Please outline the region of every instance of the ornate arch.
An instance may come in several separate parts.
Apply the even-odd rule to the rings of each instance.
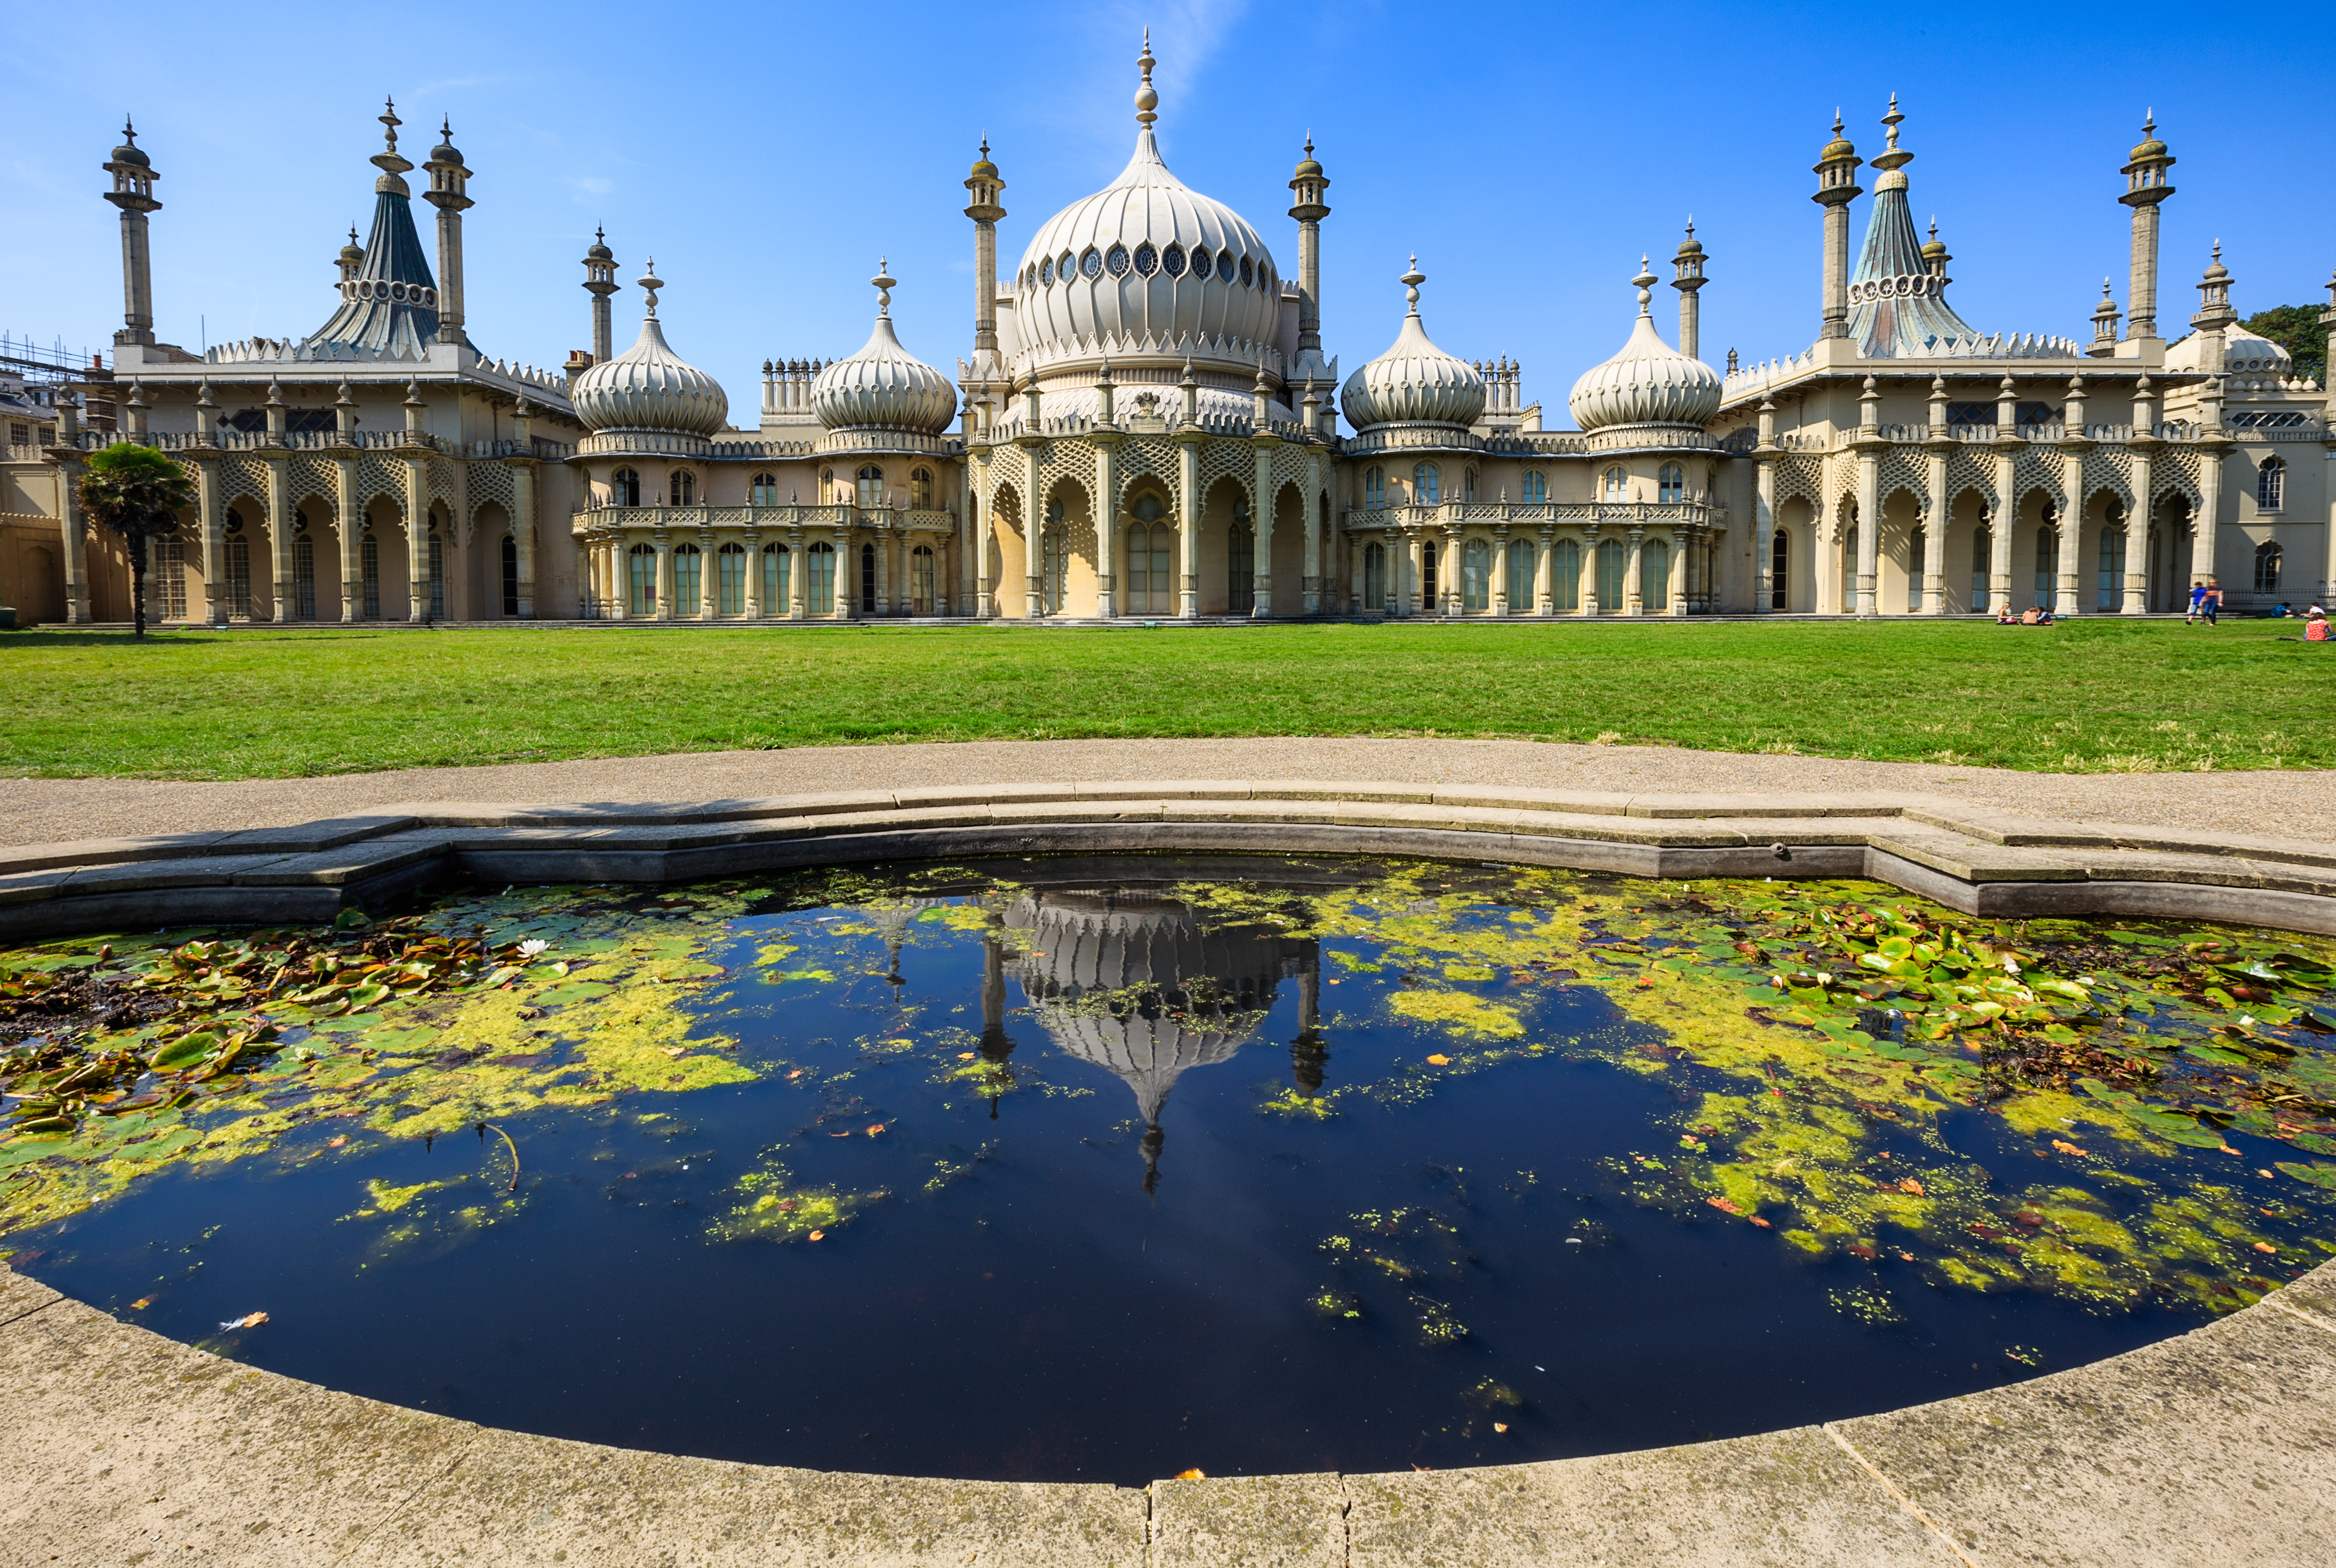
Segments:
[[[1926,455],[1903,449],[1892,449],[1880,463],[1879,492],[1883,502],[1902,488],[1912,495],[1919,507],[1927,510],[1932,502],[1928,483]]]

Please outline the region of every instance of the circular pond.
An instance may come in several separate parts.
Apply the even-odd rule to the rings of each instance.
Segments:
[[[170,932],[1,952],[0,1250],[18,1270],[155,1330],[284,1374],[499,1427],[753,1462],[969,1477],[1143,1482],[1157,1475],[1454,1466],[1671,1444],[1861,1414],[2078,1364],[2196,1325],[2336,1254],[2336,943],[2220,928],[1971,920],[1870,883],[1660,882],[1421,862],[1134,857],[991,862],[692,886],[474,889],[331,930]]]

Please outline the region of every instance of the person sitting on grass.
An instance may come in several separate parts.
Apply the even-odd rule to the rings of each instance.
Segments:
[[[1998,606],[1996,613],[1996,625],[2008,626],[2019,624],[2008,604]]]
[[[2039,609],[2032,606],[2020,613],[2018,625],[2029,626],[2039,624]]]
[[[2307,642],[2328,642],[2330,638],[2328,619],[2324,611],[2319,606],[2313,606],[2306,618],[2303,638]]]

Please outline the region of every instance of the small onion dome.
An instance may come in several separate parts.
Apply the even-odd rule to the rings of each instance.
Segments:
[[[460,165],[462,161],[462,154],[451,142],[451,128],[450,122],[442,125],[442,141],[432,151],[429,161],[433,163]]]
[[[151,161],[146,153],[134,144],[134,133],[126,122],[124,142],[112,151],[112,161],[130,164],[151,169]]]
[[[2145,119],[2145,139],[2132,149],[2129,161],[2138,162],[2165,156],[2167,151],[2167,145],[2155,135],[2154,115]]]
[[[365,250],[356,243],[357,232],[354,225],[349,232],[349,242],[340,248],[337,258],[341,263],[353,267],[361,266],[365,258]]]
[[[982,144],[980,156],[971,166],[969,172],[970,178],[986,180],[997,180],[1000,175],[998,168],[988,156],[988,148],[986,139]]]
[[[1922,246],[1920,254],[1926,264],[1944,261],[1951,258],[1945,243],[1938,239],[1935,221],[1930,230],[1930,239]]]
[[[936,435],[947,430],[956,417],[956,389],[944,375],[909,354],[898,339],[889,315],[889,290],[895,284],[880,261],[880,272],[871,281],[880,290],[880,308],[870,339],[854,354],[829,364],[814,379],[811,392],[812,408],[826,428],[899,431]]]
[[[570,399],[579,417],[593,431],[642,431],[710,435],[725,427],[727,395],[713,376],[687,364],[669,348],[656,313],[653,261],[650,277],[641,280],[649,290],[649,302],[638,338],[628,352],[590,368],[577,379]]]
[[[1324,174],[1323,167],[1313,156],[1313,146],[1309,137],[1305,145],[1305,157],[1295,166],[1294,176],[1299,179],[1319,178]]]
[[[1402,280],[1410,307],[1394,345],[1349,375],[1339,397],[1347,417],[1358,432],[1378,426],[1416,424],[1468,426],[1481,416],[1486,394],[1482,376],[1473,365],[1441,350],[1427,337],[1418,308],[1420,275],[1415,255]]]
[[[1702,424],[1718,414],[1722,394],[1721,376],[1709,366],[1670,347],[1657,333],[1649,312],[1654,278],[1642,263],[1642,273],[1632,281],[1638,286],[1639,313],[1629,339],[1616,355],[1580,376],[1570,394],[1569,407],[1579,427],[1585,433],[1612,426],[1640,424]]]
[[[1833,128],[1833,139],[1825,146],[1820,154],[1819,162],[1825,162],[1855,156],[1854,145],[1844,136],[1843,122],[1838,113]]]

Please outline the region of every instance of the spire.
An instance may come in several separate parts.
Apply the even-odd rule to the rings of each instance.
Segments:
[[[1630,281],[1636,289],[1640,317],[1643,318],[1650,316],[1651,289],[1660,279],[1650,271],[1648,255],[1642,253],[1640,270]]]
[[[879,317],[889,317],[889,297],[891,289],[897,286],[897,280],[890,276],[886,258],[881,256],[877,274],[870,279],[871,284],[879,290]]]
[[[368,160],[383,171],[375,182],[375,204],[370,232],[360,254],[353,255],[355,230],[352,229],[351,248],[340,253],[339,308],[307,341],[307,345],[330,350],[324,357],[356,355],[417,358],[442,336],[440,286],[413,219],[408,186],[399,175],[415,166],[397,151],[399,119],[390,100],[379,119],[384,128],[384,151]],[[446,323],[451,340],[459,341],[459,326]]]
[[[657,315],[657,291],[666,285],[656,277],[653,256],[647,260],[645,276],[636,281],[645,291],[646,316],[653,320]]]
[[[384,125],[385,151],[372,157],[369,161],[384,171],[376,184],[377,192],[408,195],[408,188],[399,176],[415,167],[411,161],[399,154],[397,127],[403,122],[395,113],[393,99],[385,99],[385,111],[378,119]]]
[[[1149,30],[1147,25],[1144,31],[1144,46],[1138,63],[1142,74],[1142,83],[1134,97],[1137,122],[1148,131],[1158,116],[1155,112],[1159,98],[1151,78],[1155,63],[1150,48]]]
[[[1426,278],[1418,270],[1416,252],[1411,255],[1407,271],[1397,279],[1406,285],[1409,317],[1416,318],[1419,317],[1420,285]]]

